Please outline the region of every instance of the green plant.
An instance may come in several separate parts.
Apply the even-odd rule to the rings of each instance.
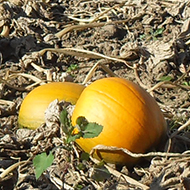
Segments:
[[[77,68],[78,70],[78,64],[70,64],[70,66],[68,67],[66,72],[70,72],[69,73],[76,70]]]
[[[171,76],[163,76],[158,80],[162,82],[166,81],[170,81],[174,78]]]
[[[41,175],[48,167],[52,165],[54,158],[54,156],[51,151],[48,156],[44,151],[43,153],[36,155],[33,160],[33,164],[35,168],[35,175],[37,180]]]
[[[161,36],[164,30],[164,28],[159,28],[154,31],[153,29],[149,29],[151,30],[146,34],[140,35],[140,39],[143,40],[144,39],[148,40],[152,39],[153,40],[157,40],[157,38],[160,34]]]
[[[60,113],[60,116],[61,126],[66,136],[65,142],[64,143],[67,149],[67,150],[72,149],[71,142],[72,142],[81,137],[84,138],[93,138],[99,135],[101,132],[103,128],[104,127],[95,123],[89,123],[84,117],[80,117],[77,119],[77,123],[76,126],[73,127],[71,123],[71,120],[68,113],[66,109],[62,109],[64,110]],[[50,154],[48,156],[44,151],[43,153],[36,155],[33,160],[33,164],[35,168],[35,174],[37,180],[47,168],[53,163],[54,157],[52,152],[48,153]],[[77,133],[73,132],[77,129]]]
[[[187,81],[183,82],[183,85],[188,86],[190,86],[190,81]]]
[[[66,109],[65,109],[61,112],[60,116],[60,120],[62,124],[63,125],[61,125],[64,132],[66,134],[66,138],[65,143],[68,144],[71,142],[76,141],[74,140],[81,138],[79,137],[86,138],[93,138],[99,135],[101,132],[103,128],[104,127],[94,122],[89,122],[84,118],[86,117],[78,117],[76,121],[76,125],[74,127],[71,123],[71,120],[68,113]]]

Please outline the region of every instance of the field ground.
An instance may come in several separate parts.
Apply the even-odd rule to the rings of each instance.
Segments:
[[[75,0],[71,1],[63,0],[6,0],[0,2],[0,28],[1,32],[0,43],[0,156],[0,164],[1,172],[19,161],[27,161],[8,173],[4,176],[0,175],[0,190],[25,190],[89,189],[150,189],[154,190],[169,189],[190,189],[190,158],[188,154],[181,156],[184,152],[188,153],[190,146],[189,117],[190,72],[190,54],[189,50],[190,38],[190,0],[131,0],[126,1],[120,0]],[[168,124],[168,140],[163,146],[168,155],[163,156],[159,154],[150,156],[142,163],[129,170],[125,167],[119,169],[112,166],[100,166],[91,160],[82,160],[77,158],[81,153],[76,146],[70,151],[63,149],[62,135],[60,128],[49,129],[44,126],[35,131],[24,129],[19,129],[17,123],[19,107],[25,95],[35,87],[48,81],[72,81],[78,83],[89,84],[93,81],[110,76],[116,76],[128,79],[137,83],[145,89],[155,98],[163,112]],[[40,178],[36,180],[32,163],[33,155],[54,150],[55,161]],[[178,156],[173,157],[170,153],[179,153]]]

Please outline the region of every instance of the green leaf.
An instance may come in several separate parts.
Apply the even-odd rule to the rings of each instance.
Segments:
[[[73,135],[69,135],[67,138],[66,144],[67,143],[69,143],[75,141],[75,140],[80,138],[81,136],[82,138],[82,133],[80,133]]]
[[[161,81],[171,81],[173,78],[174,77],[168,76],[163,76],[158,80]]]
[[[67,125],[68,123],[68,113],[65,108],[62,112],[61,110],[60,116],[60,120],[62,124]]]
[[[185,81],[184,83],[183,81],[183,85],[190,86],[190,82]]]
[[[102,181],[107,180],[111,177],[111,174],[107,168],[103,165],[95,165],[93,169],[93,170],[91,178],[97,181],[98,182]]]
[[[81,132],[83,132],[83,138],[92,138],[96,137],[102,132],[103,126],[100,125],[95,123],[88,123],[86,126],[85,130]]]
[[[78,65],[76,64],[70,64],[70,65],[67,70],[67,72],[71,72],[76,70],[77,68],[78,70]]]
[[[80,156],[81,161],[82,160],[89,161],[90,157],[90,155],[88,153],[84,152],[82,152]]]
[[[164,28],[159,28],[153,33],[154,37],[155,37],[162,34],[164,30]]]
[[[40,154],[35,156],[33,160],[33,164],[35,168],[35,174],[37,180],[41,175],[48,167],[52,165],[54,158],[54,156],[51,151],[48,156],[45,152]]]
[[[64,133],[68,135],[70,133],[71,127],[71,121],[68,116],[68,113],[66,109],[62,109],[64,110],[60,113],[60,121],[62,124],[62,128],[64,132]]]
[[[88,122],[85,117],[81,116],[77,118],[76,122],[80,130],[83,135],[80,137],[87,138],[93,138],[99,135],[101,132],[103,128],[104,127],[96,123],[92,122]]]
[[[64,132],[64,133],[68,134],[68,127],[67,129],[68,121],[68,116],[67,118],[68,114],[66,110],[63,110],[60,114],[60,121],[62,124],[62,128]]]
[[[143,34],[141,35],[140,36],[141,41],[142,40],[146,38],[146,36],[147,35]]]
[[[80,162],[77,166],[78,169],[81,170],[85,170],[86,169],[85,164],[81,163]]]
[[[88,124],[89,123],[85,117],[81,116],[79,116],[76,121],[77,125],[80,126],[80,130],[83,131],[87,128],[86,127]]]
[[[71,142],[76,141],[74,140],[81,138],[79,137],[88,138],[92,138],[98,136],[101,132],[103,127],[102,126],[95,123],[89,123],[86,119],[86,118],[82,116],[78,117],[76,121],[77,125],[78,126],[73,127],[71,123],[71,120],[69,116],[68,118],[68,113],[66,109],[65,109],[61,112],[60,117],[60,122],[61,120],[63,130],[67,137],[65,142],[68,144]],[[79,131],[77,134],[72,133],[75,128],[76,127],[80,130]]]

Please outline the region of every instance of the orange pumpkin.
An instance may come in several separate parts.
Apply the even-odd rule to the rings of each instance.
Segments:
[[[128,80],[112,77],[114,78],[106,78],[98,80],[94,82],[84,89],[76,104],[72,117],[72,121],[73,125],[76,125],[76,120],[79,116],[83,116],[90,122],[95,122],[103,126],[103,130],[98,137],[86,139],[82,138],[76,140],[76,143],[85,151],[89,153],[96,145],[114,146],[114,147],[127,149],[135,153],[144,153],[152,147],[156,146],[166,132],[166,123],[162,113],[154,98],[138,85]],[[95,152],[94,157],[110,163],[131,165],[135,163],[137,160],[129,156],[120,151],[111,151],[107,149]]]
[[[25,98],[22,103],[19,111],[18,122],[20,127],[26,127],[31,129],[35,129],[45,122],[44,113],[48,106],[52,101],[56,99],[60,100],[64,100],[73,104],[75,104],[77,101],[81,93],[84,89],[85,87],[81,85],[75,83],[67,82],[52,82],[38,87],[32,90]]]

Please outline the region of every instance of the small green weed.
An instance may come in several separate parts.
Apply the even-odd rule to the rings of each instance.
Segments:
[[[143,40],[157,40],[158,36],[162,35],[164,30],[164,28],[159,28],[154,31],[153,28],[152,30],[151,28],[148,34],[144,34],[140,35],[140,39]]]
[[[190,81],[187,81],[183,82],[183,85],[188,86],[190,86]]]
[[[166,81],[170,81],[174,78],[171,76],[163,76],[158,80],[162,82]]]
[[[79,64],[70,64],[70,66],[68,67],[66,72],[71,73],[73,71],[77,70],[79,68],[78,65]]]

